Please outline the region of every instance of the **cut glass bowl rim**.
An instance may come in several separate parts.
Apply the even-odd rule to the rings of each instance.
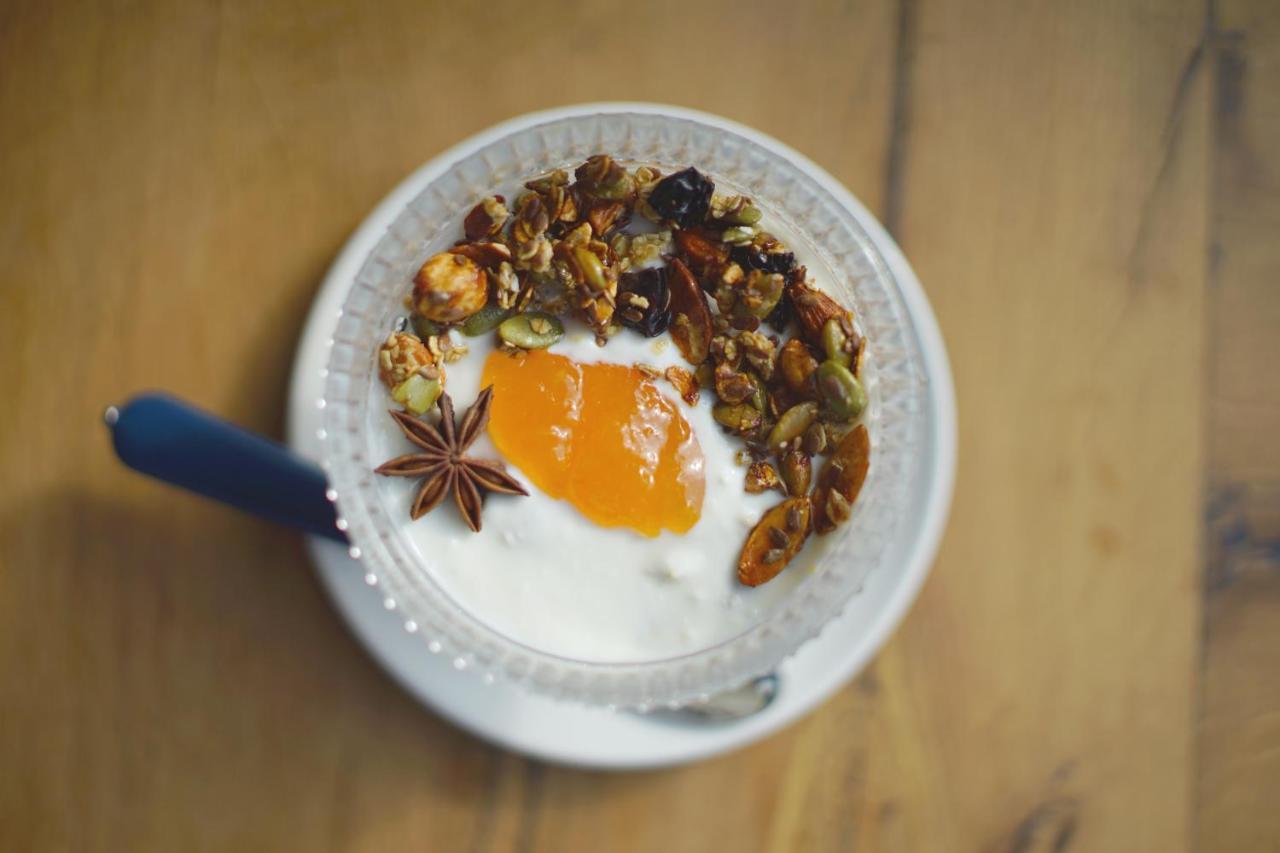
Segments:
[[[696,111],[652,104],[617,103],[579,105],[520,116],[476,135],[431,160],[393,191],[363,227],[381,229],[387,213],[398,215],[352,281],[330,343],[323,398],[322,463],[330,478],[330,497],[338,503],[339,525],[352,538],[351,555],[365,564],[367,583],[382,595],[388,611],[399,611],[406,629],[424,638],[424,652],[452,656],[456,668],[473,670],[485,680],[508,679],[554,696],[616,707],[676,706],[736,685],[771,670],[838,616],[870,570],[887,570],[872,558],[855,584],[849,572],[821,571],[801,585],[789,600],[748,631],[710,648],[662,660],[625,663],[582,661],[534,649],[499,632],[458,606],[422,568],[407,564],[393,524],[378,528],[367,459],[353,450],[366,402],[347,393],[363,359],[372,364],[367,337],[353,332],[369,325],[358,296],[371,274],[386,266],[387,243],[407,245],[419,237],[407,232],[397,210],[407,213],[450,177],[475,182],[465,171],[479,162],[493,180],[495,148],[534,133],[567,132],[571,140],[605,145],[584,130],[592,127],[601,140],[619,123],[681,135],[703,134],[714,146],[737,145],[768,164],[839,210],[843,226],[856,236],[892,309],[899,312],[907,365],[903,381],[914,390],[907,414],[916,430],[904,467],[883,473],[901,475],[913,492],[895,508],[901,520],[878,549],[883,555],[892,536],[912,535],[915,546],[907,564],[894,567],[896,586],[888,604],[863,634],[861,665],[877,650],[903,615],[926,575],[940,537],[950,503],[955,457],[954,397],[946,354],[932,312],[911,269],[884,230],[842,185],[811,161],[779,142],[737,123]],[[669,157],[638,158],[699,165],[687,141]],[[479,196],[460,197],[444,219],[459,220]],[[825,578],[835,584],[838,601],[822,597]],[[581,160],[583,150],[565,151],[561,161]],[[822,251],[824,235],[805,234]],[[872,350],[890,343],[872,336]]]

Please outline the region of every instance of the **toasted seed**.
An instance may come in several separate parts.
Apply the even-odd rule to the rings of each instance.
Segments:
[[[510,316],[511,312],[494,303],[490,303],[467,318],[462,324],[460,328],[464,335],[474,337],[490,332]]]
[[[415,333],[420,339],[425,340],[431,337],[440,335],[443,331],[443,327],[439,324],[419,314],[414,314],[411,319],[411,323]]]
[[[776,547],[782,548],[789,544],[789,538],[784,530],[776,527],[770,527],[768,533],[771,543]]]
[[[750,226],[758,224],[763,215],[760,209],[750,204],[743,204],[742,206],[724,216],[724,221],[736,224]]]
[[[828,359],[836,361],[845,367],[849,367],[853,361],[849,346],[850,341],[843,328],[840,317],[832,317],[825,322],[821,333],[822,347]]]
[[[552,345],[563,337],[564,329],[560,320],[552,315],[541,312],[529,312],[510,317],[498,324],[498,335],[504,343],[524,349],[541,349]],[[535,322],[543,331],[535,329]]]
[[[853,428],[832,448],[832,452],[818,478],[812,497],[814,508],[814,527],[820,535],[834,530],[848,515],[843,511],[854,503],[865,481],[869,466],[870,442],[866,425],[858,424]],[[838,493],[840,497],[833,500],[833,496]]]
[[[825,509],[827,517],[832,523],[839,525],[847,521],[851,514],[851,505],[848,499],[837,490],[831,490],[828,495]]]
[[[803,435],[802,440],[802,446],[805,452],[812,456],[820,454],[826,450],[827,444],[827,439],[826,432],[821,424],[815,423],[808,428]]]
[[[718,403],[713,408],[713,416],[716,421],[728,429],[743,434],[750,432],[759,426],[762,419],[762,413],[750,405],[745,403],[734,404]]]
[[[767,443],[770,449],[775,451],[801,434],[816,420],[818,413],[818,407],[816,403],[804,402],[791,407],[780,417],[768,436]]]
[[[823,402],[823,412],[834,420],[847,421],[854,419],[865,409],[867,402],[867,395],[861,384],[846,367],[835,360],[828,360],[819,367],[816,375],[817,387]]]
[[[603,265],[597,255],[585,247],[575,247],[573,251],[573,256],[583,274],[584,279],[590,288],[596,292],[604,292],[609,288]]]
[[[752,530],[743,546],[738,565],[738,577],[741,583],[750,586],[758,586],[775,577],[802,548],[808,536],[811,508],[810,499],[806,496],[788,499],[768,510]],[[796,528],[788,538],[785,546],[778,546],[775,531],[780,529],[789,524]]]
[[[809,456],[801,450],[792,449],[785,452],[780,460],[779,469],[780,475],[789,495],[803,495],[808,491],[812,477],[812,464]]]

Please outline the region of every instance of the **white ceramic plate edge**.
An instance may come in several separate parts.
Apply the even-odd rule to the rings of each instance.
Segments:
[[[320,578],[352,630],[376,658],[410,693],[458,726],[506,748],[558,763],[609,769],[647,768],[683,763],[737,748],[772,733],[813,708],[859,671],[882,646],[913,601],[935,557],[950,506],[955,470],[955,399],[947,357],[934,316],[910,266],[879,223],[841,184],[803,155],[754,130],[716,116],[682,108],[640,103],[595,103],[530,113],[496,125],[446,150],[406,178],[371,213],[340,252],[321,285],[298,346],[289,397],[288,440],[295,451],[317,458],[322,369],[343,298],[362,262],[396,214],[431,180],[474,150],[517,129],[575,115],[620,112],[651,113],[695,120],[734,131],[790,160],[824,186],[852,212],[874,242],[898,282],[917,328],[928,367],[932,456],[922,467],[932,482],[915,539],[899,548],[904,569],[891,589],[881,590],[886,574],[869,576],[864,597],[875,591],[884,599],[860,629],[848,611],[782,665],[782,692],[769,710],[730,724],[699,725],[575,705],[530,694],[503,683],[485,684],[474,673],[454,671],[446,661],[428,653],[420,639],[406,632],[397,615],[384,609],[378,591],[363,584],[363,571],[342,546],[313,538],[308,544]]]

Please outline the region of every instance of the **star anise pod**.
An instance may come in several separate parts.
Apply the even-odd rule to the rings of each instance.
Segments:
[[[484,389],[459,423],[455,422],[453,406],[449,395],[442,393],[437,402],[441,415],[439,427],[402,411],[389,411],[407,439],[420,448],[420,452],[394,458],[375,469],[376,473],[388,476],[422,478],[422,483],[411,505],[410,516],[415,520],[435,509],[452,490],[461,513],[471,531],[481,530],[481,515],[484,491],[527,496],[527,491],[507,472],[501,462],[468,457],[463,454],[484,430],[489,418],[493,390],[491,386]]]

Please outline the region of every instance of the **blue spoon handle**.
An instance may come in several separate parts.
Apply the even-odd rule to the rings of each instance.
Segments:
[[[109,408],[106,416],[117,455],[129,468],[214,499],[267,520],[345,543],[345,535],[335,527],[335,507],[326,497],[326,478],[320,469],[279,444],[220,419],[166,394],[150,393],[134,397],[122,406]]]

